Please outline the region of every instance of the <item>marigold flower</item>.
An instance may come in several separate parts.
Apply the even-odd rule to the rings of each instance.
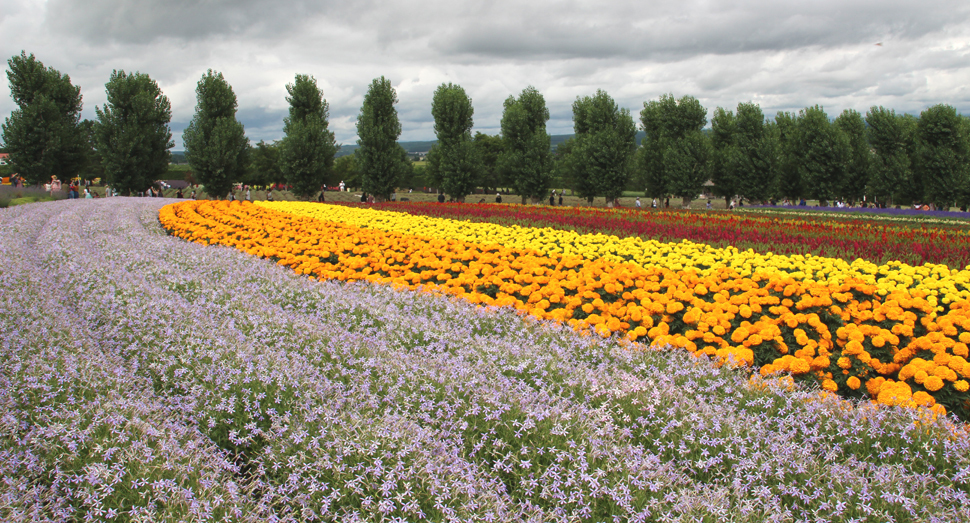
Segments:
[[[940,390],[943,386],[945,382],[937,376],[933,375],[926,378],[922,385],[927,389],[934,392]]]

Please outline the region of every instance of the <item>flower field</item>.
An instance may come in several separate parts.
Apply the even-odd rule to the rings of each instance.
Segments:
[[[937,267],[877,266],[814,258],[763,257],[690,244],[643,243],[640,239],[474,223],[355,207],[286,202],[233,205],[207,202],[181,204],[162,210],[162,224],[176,235],[202,242],[228,244],[322,279],[365,280],[413,289],[424,288],[454,295],[476,304],[513,307],[536,318],[564,322],[579,330],[588,328],[605,337],[619,333],[627,339],[709,355],[717,361],[756,366],[765,377],[783,371],[849,398],[869,398],[885,405],[927,406],[938,413],[950,412],[966,420],[970,414],[970,365],[967,361],[970,338],[970,305],[964,298],[968,272]],[[924,276],[917,285],[912,274]],[[828,280],[815,281],[819,273]]]
[[[852,261],[860,259],[880,264],[895,260],[909,265],[942,264],[954,269],[963,269],[970,263],[970,234],[965,220],[936,220],[923,216],[901,219],[895,215],[874,220],[844,214],[838,219],[831,219],[831,212],[819,217],[803,213],[799,215],[761,214],[754,208],[745,208],[747,212],[688,212],[679,210],[586,208],[480,204],[388,203],[373,206],[378,209],[405,212],[409,214],[531,227],[547,227],[584,233],[605,233],[623,238],[631,236],[667,242],[691,241],[717,247],[733,247],[741,251],[770,252],[787,255],[811,255]],[[926,216],[927,211],[912,211]]]
[[[898,314],[920,318],[899,338],[917,340],[938,333],[943,346],[953,335],[932,327],[960,309],[959,303],[931,305],[928,295],[902,303],[904,290],[844,282],[851,299],[826,306],[821,284],[793,278],[781,290],[731,269],[716,269],[686,287],[674,284],[685,272],[623,263],[359,227],[241,203],[187,202],[165,207],[159,199],[114,198],[25,205],[0,211],[0,471],[0,521],[965,521],[970,519],[970,438],[963,424],[922,411],[849,403],[786,379],[742,373],[680,351],[656,351],[566,327],[568,322],[539,321],[537,309],[554,314],[549,286],[583,288],[580,308],[595,328],[621,318],[595,300],[642,308],[640,323],[668,319],[667,340],[687,313],[668,300],[662,313],[641,302],[668,295],[721,296],[697,320],[722,314],[735,331],[772,308],[790,307],[803,334],[834,354],[856,340],[867,350],[876,337],[832,328],[842,316],[821,314],[837,305],[853,313]],[[502,266],[505,277],[519,288],[459,292],[454,280],[471,278],[468,267]],[[484,304],[519,295],[538,281],[541,300],[497,308],[468,303],[474,292]],[[752,307],[751,299],[779,297],[788,287],[797,301]],[[410,258],[420,277],[391,275]],[[804,291],[824,303],[796,309]],[[735,296],[747,296],[751,317],[736,303]],[[826,325],[832,338],[818,337],[816,323]],[[417,283],[436,292],[404,291]],[[381,264],[368,261],[384,252]]]

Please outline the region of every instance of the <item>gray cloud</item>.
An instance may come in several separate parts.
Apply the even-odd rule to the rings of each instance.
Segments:
[[[341,143],[355,143],[356,118],[370,80],[383,74],[397,86],[404,141],[433,139],[430,102],[435,88],[443,82],[460,83],[474,100],[476,130],[498,133],[503,100],[532,84],[544,94],[551,116],[548,126],[553,133],[571,133],[571,102],[602,88],[636,116],[645,102],[666,93],[695,96],[710,110],[718,106],[733,108],[741,101],[757,101],[767,116],[820,103],[833,115],[848,107],[862,111],[875,104],[915,113],[934,103],[949,103],[970,114],[970,95],[965,81],[970,75],[970,3],[952,0],[918,4],[907,0],[820,0],[791,4],[766,0],[617,2],[565,1],[509,2],[386,1],[343,2],[244,0],[92,0],[83,3],[66,0],[0,0],[0,53],[9,58],[24,49],[66,74],[83,90],[86,118],[94,118],[94,106],[104,104],[103,86],[113,69],[144,72],[156,79],[172,103],[176,149],[181,148],[180,131],[194,113],[196,83],[208,67],[224,74],[238,96],[241,119],[253,140],[280,138],[286,109],[284,86],[299,72],[316,76],[330,105],[331,126]],[[0,117],[14,109],[10,97],[0,96]],[[0,75],[0,91],[7,92],[6,78]]]

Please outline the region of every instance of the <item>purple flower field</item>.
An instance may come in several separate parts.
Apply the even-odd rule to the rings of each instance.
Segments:
[[[523,318],[509,310],[488,310],[445,298],[369,285],[312,281],[271,263],[225,247],[206,247],[167,236],[156,220],[164,199],[114,198],[50,202],[0,210],[0,521],[776,521],[970,521],[970,434],[951,420],[924,421],[916,410],[877,409],[819,397],[818,391],[752,385],[746,375],[677,352],[629,351],[614,342]]]

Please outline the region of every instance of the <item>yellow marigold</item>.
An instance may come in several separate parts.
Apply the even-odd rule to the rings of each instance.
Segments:
[[[844,357],[840,357],[837,361],[837,365],[841,368],[844,369],[848,369],[850,368],[852,364],[849,358],[842,356]]]
[[[749,332],[745,327],[740,327],[734,331],[731,336],[731,340],[735,343],[740,343],[749,336]]]
[[[848,387],[852,389],[852,390],[856,390],[860,388],[861,382],[858,377],[852,376],[848,378],[846,383]]]
[[[852,355],[856,355],[862,353],[864,349],[863,345],[858,341],[853,339],[847,343],[843,351],[844,354]]]
[[[822,381],[822,388],[829,391],[833,392],[837,392],[838,388],[836,382],[830,379],[827,379]]]
[[[933,375],[926,378],[922,385],[927,389],[934,392],[939,390],[943,387],[944,383],[942,379],[937,376]]]
[[[958,380],[953,385],[956,390],[960,392],[967,392],[970,388],[970,383],[964,380]]]
[[[918,405],[927,407],[931,407],[937,403],[934,397],[924,391],[918,391],[913,394],[912,400]]]
[[[793,361],[791,362],[790,369],[791,373],[797,375],[808,373],[811,369],[810,364],[804,360],[800,358],[793,358]]]
[[[867,380],[866,385],[867,390],[870,396],[876,397],[878,394],[882,386],[886,381],[882,376],[875,378]]]
[[[921,369],[915,372],[913,376],[914,381],[920,384],[924,384],[928,376],[927,372]]]

